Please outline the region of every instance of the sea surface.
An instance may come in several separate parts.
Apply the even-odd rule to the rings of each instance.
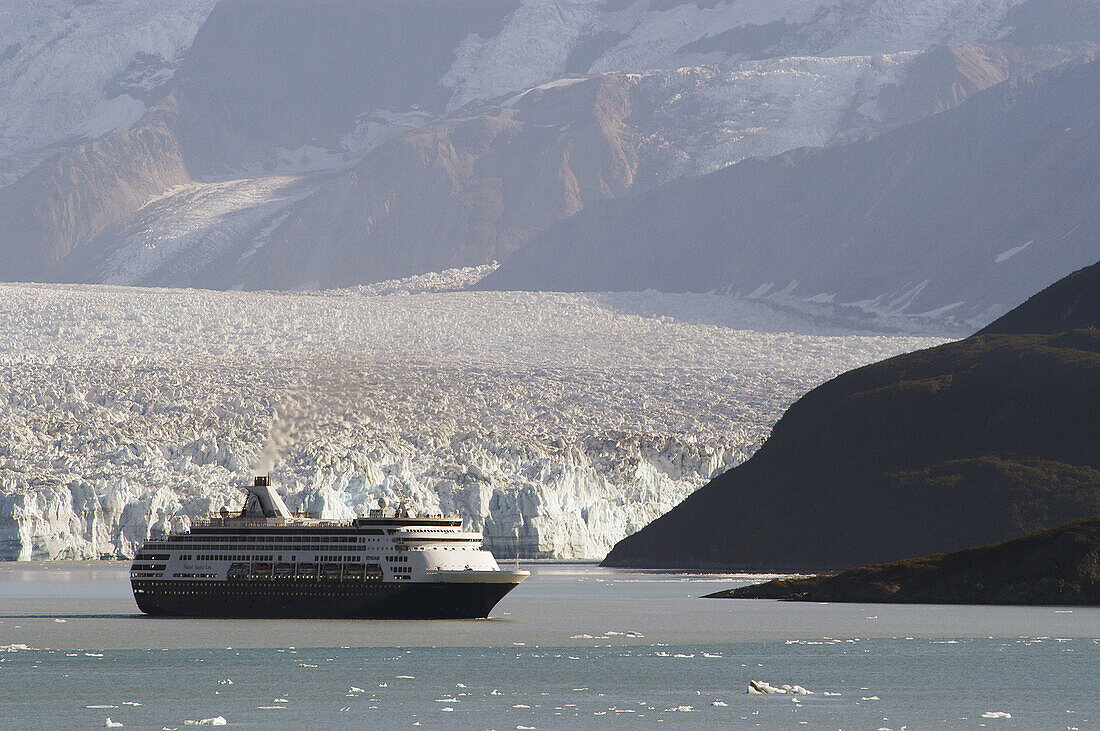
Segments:
[[[613,570],[582,563],[524,563],[534,574],[500,603],[488,621],[194,620],[143,617],[132,602],[125,563],[0,563],[0,728],[104,728],[109,721],[127,728],[176,729],[224,722],[229,727],[550,729],[607,727],[900,729],[953,728],[1100,729],[1100,608],[830,604],[700,599],[707,592],[760,580],[761,576],[658,573]],[[812,695],[749,695],[751,680],[804,686]]]

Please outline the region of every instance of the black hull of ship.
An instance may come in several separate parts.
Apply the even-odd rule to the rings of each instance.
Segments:
[[[225,618],[345,618],[368,619],[463,619],[486,618],[492,609],[516,584],[512,583],[386,582],[342,581],[247,580],[243,581],[135,579],[131,581],[138,607],[145,614],[157,616]]]

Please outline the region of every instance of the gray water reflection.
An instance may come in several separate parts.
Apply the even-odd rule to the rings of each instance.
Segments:
[[[640,645],[700,645],[781,639],[874,638],[1100,637],[1100,608],[946,606],[789,603],[757,600],[703,600],[699,596],[726,587],[762,580],[760,576],[675,574],[612,570],[585,563],[530,563],[534,575],[502,601],[487,621],[209,620],[149,618],[137,613],[128,584],[127,565],[119,563],[41,563],[0,564],[0,644],[59,649],[95,648],[354,647],[484,647]]]

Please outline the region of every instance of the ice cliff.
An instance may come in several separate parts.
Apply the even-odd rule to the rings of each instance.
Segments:
[[[668,510],[712,476],[742,461],[756,448],[786,406],[815,384],[854,366],[935,342],[935,338],[843,334],[767,306],[710,295],[621,294],[607,295],[447,292],[448,283],[465,285],[483,272],[477,270],[336,292],[289,294],[149,290],[92,286],[0,285],[0,496],[0,559],[127,557],[152,530],[185,528],[196,515],[242,504],[238,485],[271,460],[271,474],[291,507],[343,518],[385,499],[407,501],[415,510],[458,512],[469,527],[485,530],[488,545],[500,556],[601,557],[612,544]]]

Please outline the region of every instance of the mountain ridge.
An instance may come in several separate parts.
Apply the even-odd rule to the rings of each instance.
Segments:
[[[939,553],[1008,539],[1029,531],[1100,513],[1100,421],[1093,406],[1100,401],[1100,329],[1094,327],[1055,334],[986,334],[885,360],[844,374],[812,390],[789,408],[752,459],[710,482],[664,516],[615,545],[603,565],[654,568],[830,570]],[[1085,286],[1100,268],[1096,263],[1070,281]],[[1015,310],[1014,318],[1036,306],[1035,299]],[[1100,311],[1093,309],[1086,318],[1100,323]]]
[[[961,321],[977,321],[1006,311],[1027,295],[1095,259],[1100,217],[1091,201],[1100,195],[1100,179],[1092,162],[1100,156],[1100,63],[1095,62],[1012,79],[979,92],[960,106],[866,140],[834,148],[793,150],[774,157],[750,159],[696,179],[684,179],[637,196],[592,207],[545,231],[479,284],[481,289],[563,291],[643,290],[725,292],[764,297],[774,292],[911,313],[951,309]]]

